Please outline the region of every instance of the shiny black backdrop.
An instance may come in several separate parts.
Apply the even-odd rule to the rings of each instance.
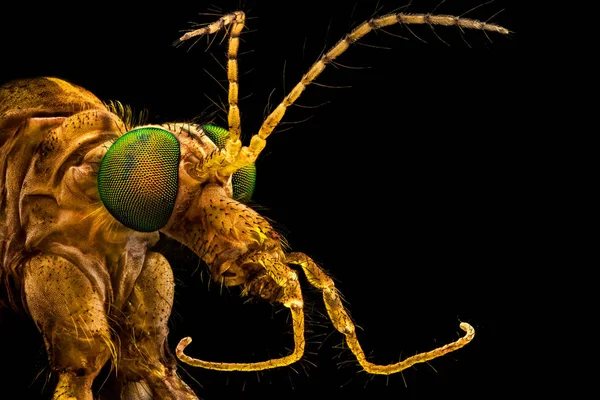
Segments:
[[[182,373],[203,399],[302,398],[328,393],[383,399],[410,399],[457,398],[468,392],[490,397],[505,383],[500,366],[500,313],[506,294],[500,282],[521,243],[511,234],[519,227],[515,215],[521,192],[516,165],[520,155],[512,99],[516,93],[514,56],[518,34],[508,38],[479,32],[465,32],[463,39],[458,28],[438,28],[434,34],[429,27],[410,27],[427,45],[405,28],[397,27],[371,35],[338,59],[345,66],[330,67],[300,99],[284,118],[285,124],[271,138],[257,165],[259,175],[253,204],[285,234],[293,249],[310,255],[335,277],[360,331],[363,346],[376,362],[392,362],[457,338],[459,320],[469,321],[478,332],[474,342],[459,352],[389,378],[368,376],[360,371],[348,350],[339,347],[343,338],[329,325],[320,296],[304,282],[310,343],[304,360],[288,368],[257,373],[222,373],[186,367]],[[246,139],[260,127],[267,103],[273,107],[323,51],[381,6],[380,14],[393,11],[406,3],[387,1],[315,1],[266,3],[260,2],[163,2],[132,7],[87,3],[74,7],[18,3],[10,14],[2,12],[0,31],[0,82],[20,77],[55,75],[85,87],[102,99],[117,99],[138,109],[147,108],[154,122],[184,121],[216,110],[208,97],[220,103],[226,101],[226,93],[209,75],[215,76],[226,87],[224,64],[226,48],[218,35],[207,52],[207,39],[193,47],[172,48],[171,43],[192,22],[211,22],[215,17],[197,14],[243,9],[249,18],[240,48],[242,130]],[[170,337],[171,348],[185,335],[195,339],[188,353],[209,360],[238,361],[260,360],[279,355],[292,346],[288,313],[279,306],[242,300],[237,289],[223,290],[208,282],[206,270],[191,253],[175,243],[164,240],[157,247],[170,258],[178,283]],[[3,311],[0,315],[0,398],[47,398],[51,393],[44,385],[46,363],[43,344],[31,322]],[[502,0],[473,11],[466,16],[485,20],[505,6],[509,8],[493,20],[515,30],[514,11]],[[436,12],[460,14],[483,2],[458,0],[442,4]],[[438,2],[415,0],[407,12],[432,12]],[[217,111],[215,122],[223,124],[227,115]]]

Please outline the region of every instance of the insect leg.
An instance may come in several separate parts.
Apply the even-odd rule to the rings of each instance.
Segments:
[[[167,344],[168,322],[172,307],[174,295],[174,280],[172,270],[167,260],[160,253],[148,252],[142,270],[127,301],[125,322],[121,328],[120,336],[122,345],[122,355],[118,361],[117,372],[124,386],[121,392],[121,398],[137,398],[135,394],[146,392],[152,398],[198,399],[192,391],[176,373],[176,360],[166,349]]]
[[[190,365],[210,369],[226,371],[256,371],[269,369],[286,366],[296,362],[303,356],[305,347],[304,328],[304,316],[302,295],[300,286],[296,274],[283,264],[273,262],[272,267],[276,264],[279,271],[285,270],[286,277],[280,275],[278,280],[286,282],[283,286],[283,295],[279,301],[286,307],[290,309],[292,317],[294,342],[295,346],[292,354],[279,358],[260,362],[250,363],[229,363],[204,361],[190,357],[183,353],[184,349],[191,343],[192,339],[189,336],[181,340],[176,349],[177,357],[182,361]],[[266,270],[270,270],[269,265],[265,265]]]
[[[58,374],[59,380],[54,393],[54,399],[92,400],[92,382],[111,355],[116,358],[116,351],[110,336],[110,330],[105,308],[106,301],[103,290],[94,286],[83,272],[74,264],[59,256],[42,254],[34,257],[26,263],[24,284],[27,307],[33,319],[44,338],[52,371]]]
[[[467,334],[456,341],[427,352],[421,353],[394,364],[384,365],[374,364],[368,361],[357,339],[355,326],[343,306],[339,293],[335,287],[332,279],[307,256],[302,253],[289,253],[286,258],[286,263],[298,265],[303,269],[309,282],[314,286],[322,291],[325,304],[330,318],[335,328],[340,332],[345,335],[347,344],[365,371],[371,374],[380,374],[387,375],[399,372],[410,367],[415,364],[425,362],[459,349],[467,344],[473,339],[475,332],[471,325],[463,322],[459,326]]]

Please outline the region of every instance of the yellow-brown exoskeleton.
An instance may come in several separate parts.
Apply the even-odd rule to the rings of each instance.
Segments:
[[[306,254],[286,251],[281,237],[264,217],[243,203],[252,193],[254,174],[253,164],[288,108],[334,59],[371,31],[395,24],[421,24],[455,26],[504,34],[509,31],[497,25],[454,16],[398,13],[377,17],[360,24],[317,60],[268,117],[246,147],[242,144],[238,94],[238,45],[245,21],[244,12],[236,11],[205,27],[184,34],[179,41],[228,29],[228,129],[183,123],[134,126],[122,120],[118,105],[108,106],[87,90],[58,78],[46,77],[13,81],[0,86],[0,275],[7,294],[6,304],[27,309],[44,338],[51,367],[59,379],[53,396],[57,399],[92,399],[92,383],[105,363],[112,357],[121,386],[121,398],[131,398],[143,393],[149,398],[197,398],[176,372],[176,362],[166,346],[167,326],[174,298],[173,273],[164,256],[149,250],[159,239],[159,231],[189,247],[210,267],[212,279],[226,286],[242,286],[242,292],[289,308],[292,318],[294,349],[286,356],[259,362],[237,363],[198,360],[184,353],[192,338],[181,339],[175,355],[186,364],[217,370],[256,371],[290,365],[302,358],[305,348],[304,305],[298,274],[303,273],[310,284],[322,292],[324,304],[332,324],[344,336],[348,346],[366,373],[389,375],[456,350],[472,341],[475,331],[467,322],[459,324],[465,335],[451,343],[389,365],[369,363],[359,343],[354,324],[347,313],[332,279]]]

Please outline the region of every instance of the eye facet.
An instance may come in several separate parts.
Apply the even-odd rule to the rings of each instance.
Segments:
[[[203,125],[202,128],[211,141],[220,149],[224,147],[227,140],[230,136],[228,130],[218,126],[212,125]]]
[[[98,188],[102,202],[111,214],[124,225],[136,231],[145,232],[156,231],[166,225],[173,211],[178,188],[178,169],[180,153],[179,141],[169,132],[161,128],[150,127],[135,129],[120,137],[108,150],[102,160],[98,172]]]
[[[250,201],[252,197],[255,186],[256,178],[256,167],[254,162],[241,168],[232,175],[233,195],[234,199],[242,203],[246,203]]]
[[[256,178],[256,165],[253,163],[234,172],[232,176],[233,194],[233,198],[237,201],[244,203],[250,202],[255,188]],[[229,137],[229,133],[226,129],[213,125],[204,125],[202,128],[211,141],[220,149],[224,147],[226,142]]]

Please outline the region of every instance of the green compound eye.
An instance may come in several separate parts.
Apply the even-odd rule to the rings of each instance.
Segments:
[[[233,198],[237,201],[244,203],[250,202],[255,187],[256,177],[256,167],[254,163],[241,168],[234,173],[232,177],[233,193]],[[229,133],[227,129],[212,125],[204,125],[202,128],[211,141],[220,149],[224,147],[226,142],[229,137]]]
[[[111,214],[124,225],[139,232],[153,232],[165,226],[173,211],[178,188],[178,168],[180,153],[179,141],[169,132],[159,128],[139,128],[131,131],[120,137],[108,150],[102,160],[98,173],[98,188],[102,202]]]
[[[225,129],[218,126],[212,125],[203,125],[202,128],[205,133],[214,144],[220,149],[224,147],[226,142],[229,137],[229,132]]]

